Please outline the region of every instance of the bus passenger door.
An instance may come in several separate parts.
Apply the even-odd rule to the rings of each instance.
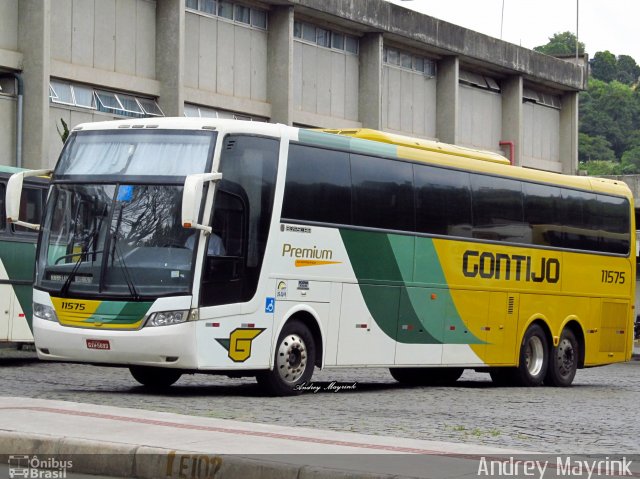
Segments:
[[[272,359],[272,338],[274,326],[273,282],[267,278],[270,271],[262,271],[270,265],[266,252],[273,210],[278,159],[280,143],[278,139],[246,135],[229,135],[224,138],[218,171],[222,172],[222,178],[217,184],[210,223],[212,231],[205,248],[199,298],[200,319],[197,323],[196,339],[199,369],[258,369],[267,367]]]

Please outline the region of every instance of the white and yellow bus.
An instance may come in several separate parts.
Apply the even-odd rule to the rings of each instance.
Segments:
[[[388,367],[396,380],[413,384],[438,384],[456,381],[466,367],[487,372],[500,384],[569,386],[577,369],[629,360],[632,353],[635,265],[633,198],[625,184],[601,179],[568,176],[514,167],[499,155],[365,130],[322,132],[271,124],[224,120],[168,118],[85,124],[73,130],[54,171],[39,244],[34,295],[34,327],[37,352],[41,359],[127,366],[137,381],[152,388],[172,385],[183,373],[212,373],[255,377],[270,394],[293,394],[311,378],[314,368]],[[21,174],[10,188],[9,220],[18,221]]]
[[[7,166],[0,166],[0,210],[2,214],[0,218],[0,342],[9,342],[21,345],[33,342],[32,326],[32,289],[36,250],[37,232],[21,226],[8,224],[4,215],[6,187],[8,180],[12,174],[25,170]],[[48,183],[47,178],[30,178],[22,190],[22,216],[28,221],[34,223],[40,222],[46,198]]]

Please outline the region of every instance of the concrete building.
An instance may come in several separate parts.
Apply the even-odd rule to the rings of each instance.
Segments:
[[[0,0],[0,125],[0,164],[39,168],[53,165],[63,145],[58,134],[63,121],[71,127],[79,123],[138,116],[211,116],[245,118],[303,126],[341,128],[366,127],[505,153],[518,165],[572,174],[577,172],[578,92],[587,86],[583,67],[544,55],[378,0]]]

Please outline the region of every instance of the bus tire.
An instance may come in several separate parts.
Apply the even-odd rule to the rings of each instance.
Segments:
[[[579,345],[574,333],[571,329],[565,328],[562,333],[557,347],[551,348],[549,366],[544,380],[546,385],[558,387],[567,387],[571,385],[576,374],[579,355]]]
[[[182,372],[174,369],[145,366],[131,366],[129,369],[135,380],[147,388],[156,390],[165,389],[174,384],[181,376]]]
[[[450,368],[389,368],[390,373],[394,379],[402,384],[417,386],[437,386],[450,385],[456,382],[461,376],[464,370],[463,368],[456,368],[452,367]]]
[[[547,337],[542,327],[538,324],[534,324],[529,327],[525,333],[520,347],[519,366],[513,370],[513,385],[520,386],[534,387],[542,384],[548,369],[549,358]]]
[[[302,392],[298,386],[311,380],[315,365],[315,341],[308,327],[299,320],[290,320],[283,328],[277,341],[273,369],[259,372],[256,376],[259,385],[268,395],[279,396],[297,395]]]

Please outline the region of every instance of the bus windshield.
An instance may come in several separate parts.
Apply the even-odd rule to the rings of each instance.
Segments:
[[[202,173],[209,167],[216,135],[211,132],[188,132],[157,136],[155,132],[139,131],[116,132],[112,134],[85,132],[66,148],[56,171],[60,173],[52,187],[44,222],[36,273],[36,286],[63,298],[70,294],[86,296],[103,295],[114,297],[138,299],[190,293],[193,273],[197,230],[183,228],[181,224],[181,208],[184,178],[189,174]]]
[[[190,174],[205,172],[216,134],[212,131],[150,130],[135,130],[80,131],[74,134],[63,152],[55,171],[55,178],[60,179],[76,176],[101,176],[120,177],[143,176],[184,177]]]

